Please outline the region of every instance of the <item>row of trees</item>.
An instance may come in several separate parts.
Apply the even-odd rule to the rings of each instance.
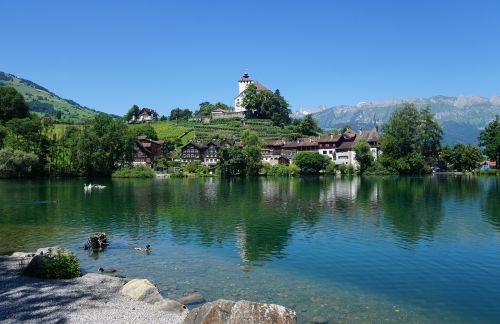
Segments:
[[[56,133],[53,119],[28,112],[28,106],[21,95],[13,88],[0,86],[0,177],[59,176],[109,176],[118,166],[130,161],[133,153],[133,140],[140,133],[156,138],[156,134],[150,125],[145,125],[140,127],[128,128],[123,121],[104,114],[98,115],[83,125],[68,127],[60,133]]]

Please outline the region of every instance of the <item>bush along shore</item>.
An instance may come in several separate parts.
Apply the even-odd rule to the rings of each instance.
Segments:
[[[96,273],[81,274],[78,258],[70,251],[56,247],[39,249],[35,252],[16,252],[9,256],[0,256],[0,284],[4,292],[0,294],[0,321],[13,322],[26,321],[84,323],[92,322],[135,323],[183,323],[187,324],[202,323],[255,323],[260,322],[271,323],[292,324],[297,322],[296,312],[279,305],[256,303],[248,301],[217,300],[212,302],[206,302],[200,294],[195,293],[175,300],[163,297],[155,285],[146,279],[131,279]],[[112,273],[116,270],[101,269],[101,273]]]

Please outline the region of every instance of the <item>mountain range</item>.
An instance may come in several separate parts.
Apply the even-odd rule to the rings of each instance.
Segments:
[[[53,117],[57,117],[57,112],[61,112],[61,118],[77,121],[90,118],[95,115],[101,112],[82,106],[76,102],[71,100],[62,98],[45,88],[33,82],[5,72],[0,72],[0,86],[10,86],[14,88],[23,95],[30,108],[30,111],[42,114],[47,114]]]
[[[435,119],[440,123],[444,131],[443,144],[467,143],[476,144],[479,133],[496,115],[500,115],[500,95],[488,98],[480,96],[459,96],[455,97],[445,96],[434,96],[429,98],[417,98],[397,99],[369,102],[361,102],[356,105],[340,105],[325,109],[309,110],[318,121],[319,126],[325,131],[335,128],[341,128],[348,123],[353,129],[373,129],[375,119],[380,126],[390,118],[392,111],[406,102],[414,103],[419,109],[429,105],[435,115]]]

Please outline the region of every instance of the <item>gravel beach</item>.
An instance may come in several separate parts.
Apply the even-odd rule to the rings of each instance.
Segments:
[[[185,317],[158,309],[155,305],[133,300],[119,293],[120,289],[127,280],[99,274],[87,274],[78,278],[66,280],[45,280],[17,275],[21,258],[7,256],[0,256],[0,323],[7,323],[112,323],[181,323]]]

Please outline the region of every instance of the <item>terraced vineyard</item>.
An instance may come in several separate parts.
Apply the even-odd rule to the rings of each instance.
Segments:
[[[246,120],[245,124],[241,124],[240,120],[217,120],[208,124],[190,121],[178,122],[163,121],[155,122],[151,124],[161,139],[171,139],[180,138],[183,143],[187,143],[190,140],[205,141],[220,138],[238,139],[242,131],[246,129],[257,132],[262,139],[279,139],[290,136],[291,132],[289,129],[273,126],[269,120]]]

